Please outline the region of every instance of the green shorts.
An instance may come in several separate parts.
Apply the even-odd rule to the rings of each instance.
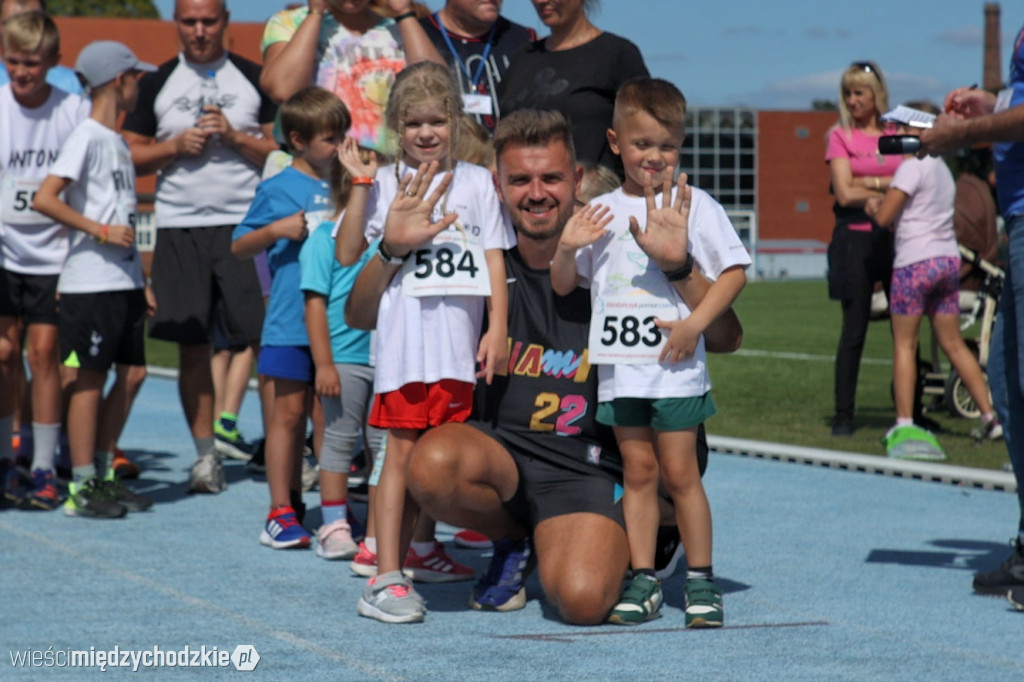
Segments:
[[[596,416],[597,421],[610,426],[637,427],[649,426],[657,431],[680,431],[698,426],[716,413],[716,408],[710,392],[698,397],[654,399],[638,398],[620,398],[599,404]]]

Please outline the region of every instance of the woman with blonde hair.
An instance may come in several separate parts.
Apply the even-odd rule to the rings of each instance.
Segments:
[[[871,300],[875,282],[881,282],[888,289],[893,261],[892,233],[872,222],[863,209],[869,199],[883,197],[901,160],[899,156],[883,156],[878,149],[878,137],[896,132],[894,128],[879,121],[880,117],[888,108],[888,94],[883,75],[874,62],[852,63],[842,74],[839,95],[840,121],[829,131],[825,159],[829,169],[836,221],[828,253],[829,298],[841,301],[843,315],[842,330],[835,361],[835,412],[832,428],[832,436],[852,435],[855,398],[859,367],[871,310]]]

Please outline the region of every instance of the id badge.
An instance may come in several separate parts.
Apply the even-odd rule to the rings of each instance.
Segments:
[[[12,225],[33,225],[44,224],[52,222],[49,218],[31,209],[36,194],[41,184],[41,180],[19,178],[8,176],[3,178],[1,203],[2,209],[2,219],[5,224]]]
[[[1014,91],[1013,88],[1005,88],[998,93],[995,105],[992,113],[997,113],[1009,109],[1012,99]]]
[[[490,96],[476,93],[462,94],[463,100],[463,109],[464,113],[469,114],[487,116],[493,115],[493,102]]]
[[[656,297],[639,295],[635,296],[598,297],[594,304],[588,340],[588,358],[592,364],[658,364],[661,350],[667,340],[667,335],[654,323],[655,319],[674,320],[679,318],[678,310],[673,303]]]

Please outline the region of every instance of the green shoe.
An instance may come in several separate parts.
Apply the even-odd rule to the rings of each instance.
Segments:
[[[724,614],[722,596],[719,586],[712,580],[700,578],[688,578],[685,587],[685,622],[687,628],[713,628],[722,627],[724,620]]]
[[[943,461],[947,459],[947,455],[932,433],[916,425],[893,426],[883,438],[882,442],[886,447],[888,457],[913,460],[936,461]]]
[[[113,500],[124,507],[128,512],[135,512],[146,511],[152,506],[153,502],[151,498],[136,493],[127,487],[113,469],[109,469],[100,485],[103,486]]]
[[[126,514],[127,509],[113,498],[111,491],[107,489],[105,482],[94,477],[78,483],[70,482],[68,488],[69,494],[64,506],[64,513],[69,516],[80,516],[96,518],[120,518]]]
[[[663,598],[660,581],[656,578],[642,573],[637,573],[623,592],[619,602],[611,612],[607,622],[624,625],[636,625],[661,616],[659,611]]]

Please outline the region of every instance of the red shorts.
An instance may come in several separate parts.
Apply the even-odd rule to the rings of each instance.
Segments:
[[[451,422],[465,422],[471,413],[474,384],[448,379],[431,384],[413,383],[402,386],[399,390],[376,395],[368,421],[370,425],[379,428],[406,429],[423,429]]]

